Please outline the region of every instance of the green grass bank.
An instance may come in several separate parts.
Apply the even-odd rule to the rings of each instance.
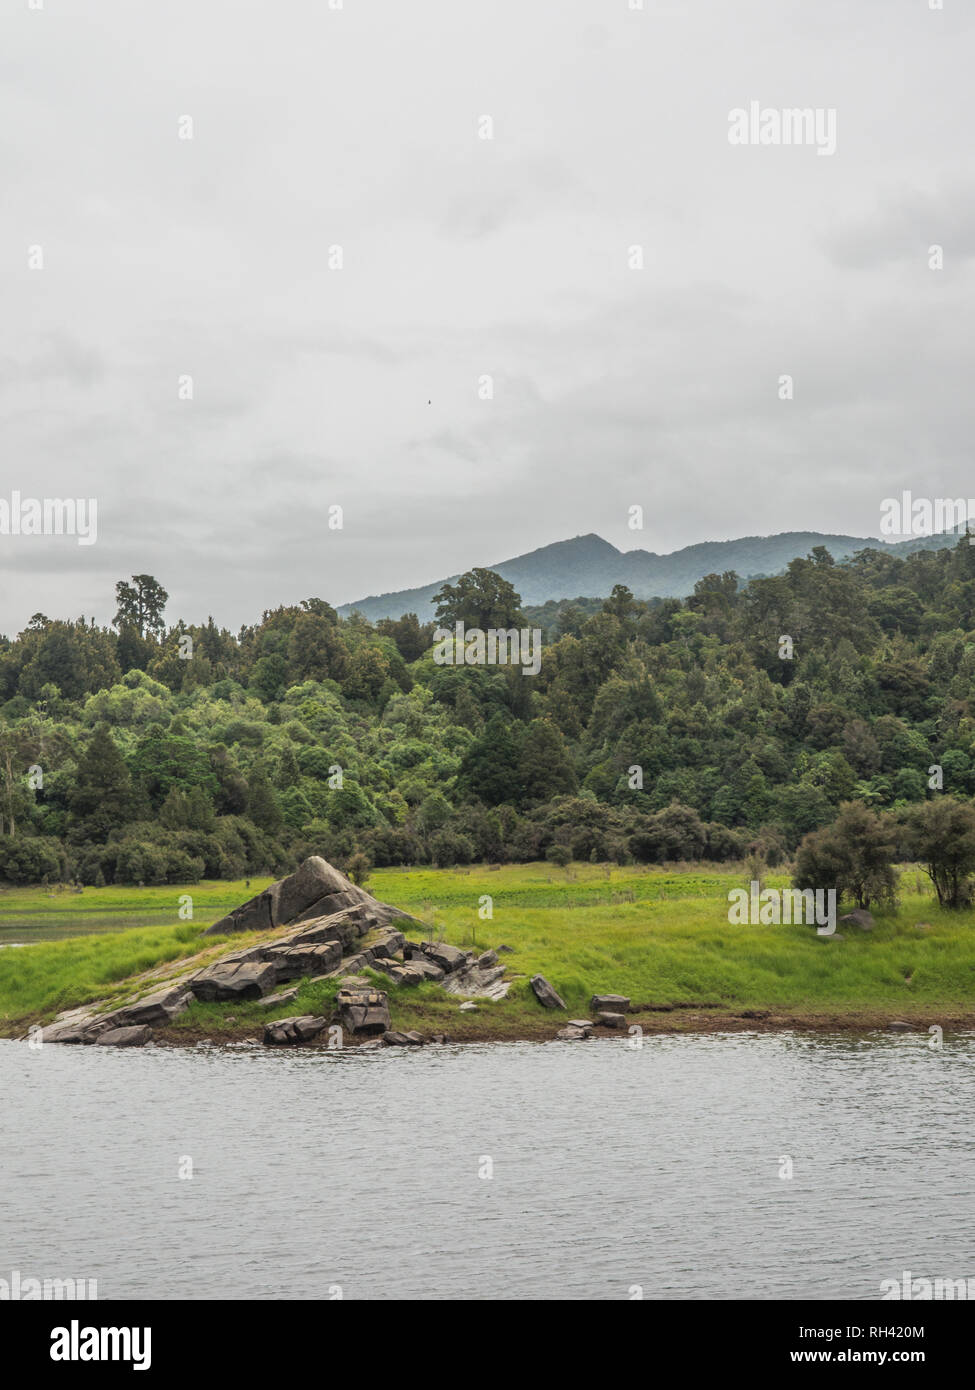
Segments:
[[[892,1019],[954,1028],[975,1026],[975,911],[942,912],[928,890],[928,880],[912,868],[902,873],[899,909],[877,917],[872,932],[841,926],[842,940],[819,937],[810,926],[731,926],[727,916],[727,891],[746,885],[743,869],[702,865],[664,868],[537,864],[448,870],[377,870],[367,884],[372,894],[428,922],[429,933],[463,948],[511,947],[504,959],[516,980],[506,1001],[478,1001],[477,1013],[458,1014],[458,1000],[433,985],[396,988],[382,975],[374,978],[389,994],[394,1028],[446,1033],[457,1040],[552,1037],[564,1016],[539,1007],[527,983],[531,974],[544,973],[566,1001],[569,1017],[585,1017],[592,993],[624,993],[633,1001],[632,1021],[653,1032],[736,1027],[877,1027]],[[105,888],[52,896],[44,889],[11,890],[0,895],[0,925],[42,921],[74,936],[0,950],[0,1036],[16,1036],[68,1007],[106,998],[113,1004],[149,990],[157,978],[197,967],[202,949],[211,957],[258,939],[254,936],[201,940],[199,930],[265,885],[263,881],[142,889]],[[272,1012],[256,1003],[193,1005],[160,1036],[162,1041],[228,1040],[258,1037],[267,1020],[296,1013],[327,1013],[338,982],[303,983],[297,1000]],[[178,919],[182,894],[193,898],[193,921]],[[788,888],[788,876],[771,874],[766,886]]]

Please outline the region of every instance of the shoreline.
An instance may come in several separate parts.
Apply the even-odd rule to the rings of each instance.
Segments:
[[[851,1011],[814,1014],[776,1010],[735,1011],[697,1008],[655,1010],[628,1013],[626,1030],[594,1026],[590,1041],[617,1041],[627,1045],[633,1036],[628,1030],[637,1025],[644,1037],[679,1036],[703,1036],[733,1033],[873,1034],[910,1035],[928,1042],[928,1028],[938,1025],[946,1034],[975,1032],[975,1012],[925,1011],[922,1016],[910,1011]],[[221,1027],[154,1027],[152,1043],[170,1048],[194,1048],[201,1043],[217,1046],[252,1044],[271,1052],[356,1050],[377,1039],[365,1036],[348,1038],[341,1049],[329,1048],[326,1029],[320,1039],[285,1045],[264,1044],[262,1030],[251,1023]],[[568,1020],[561,1015],[502,1027],[464,1017],[445,1033],[445,1043],[432,1042],[441,1032],[425,1037],[423,1046],[510,1042],[557,1042],[556,1033]],[[18,1024],[17,1035],[6,1033],[7,1040],[22,1041],[31,1021]],[[388,1044],[383,1049],[410,1050]],[[895,1022],[906,1026],[892,1029]]]

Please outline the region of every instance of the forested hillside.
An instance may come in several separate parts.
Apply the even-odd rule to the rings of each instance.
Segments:
[[[23,633],[0,644],[0,877],[9,882],[156,883],[285,871],[312,851],[359,873],[368,865],[584,859],[649,862],[737,858],[756,847],[774,864],[851,799],[895,810],[943,793],[969,800],[975,790],[975,549],[964,538],[955,548],[896,557],[869,550],[839,564],[821,547],[780,575],[741,587],[731,573],[702,578],[690,599],[638,602],[620,585],[606,601],[564,602],[526,615],[546,632],[540,673],[532,678],[516,667],[442,666],[433,661],[432,629],[412,616],[373,625],[357,615],[345,621],[321,598],[265,612],[260,623],[233,635],[213,622],[164,624],[166,594],[149,575],[118,585],[119,611],[112,628],[36,615]],[[440,594],[441,620],[504,627],[528,620],[512,587],[482,570]]]

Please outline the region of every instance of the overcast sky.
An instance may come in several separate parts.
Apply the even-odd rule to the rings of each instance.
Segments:
[[[315,594],[335,603],[422,583],[592,530],[618,546],[666,552],[697,541],[806,528],[878,536],[881,499],[906,487],[923,496],[975,495],[972,325],[975,192],[971,161],[975,11],[960,0],[932,13],[924,0],[644,0],[455,0],[177,0],[0,1],[0,497],[96,497],[99,539],[88,547],[69,537],[0,536],[0,630],[13,636],[34,612],[111,620],[116,579],[148,570],[171,592],[168,616],[239,626],[269,607]],[[836,151],[728,143],[730,110],[764,106],[836,108]],[[627,529],[628,507],[645,507],[644,531]],[[929,245],[944,245],[944,270],[929,269]],[[793,375],[795,400],[779,400],[780,375]],[[643,246],[643,271],[628,268],[629,247]],[[333,504],[344,508],[344,530],[328,529]],[[193,401],[177,397],[183,375],[193,376]],[[493,377],[494,399],[479,399],[481,376]],[[29,248],[40,246],[44,268],[28,268]],[[193,140],[178,138],[182,116],[192,117]],[[343,268],[328,268],[332,246],[342,246]]]

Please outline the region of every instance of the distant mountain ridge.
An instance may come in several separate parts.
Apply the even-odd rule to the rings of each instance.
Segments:
[[[615,584],[626,584],[637,599],[687,597],[704,574],[734,570],[743,583],[755,576],[782,572],[793,558],[804,557],[816,546],[825,546],[838,561],[867,548],[902,557],[918,550],[940,549],[957,543],[958,532],[914,538],[892,543],[873,538],[810,532],[790,532],[769,536],[697,543],[664,555],[639,549],[623,552],[594,533],[556,542],[503,562],[479,566],[496,572],[512,584],[526,604],[542,604],[551,599],[607,598]],[[343,605],[338,611],[343,617],[357,611],[372,622],[414,611],[423,623],[434,618],[432,599],[444,583],[456,581],[457,573],[420,587],[371,596]]]

